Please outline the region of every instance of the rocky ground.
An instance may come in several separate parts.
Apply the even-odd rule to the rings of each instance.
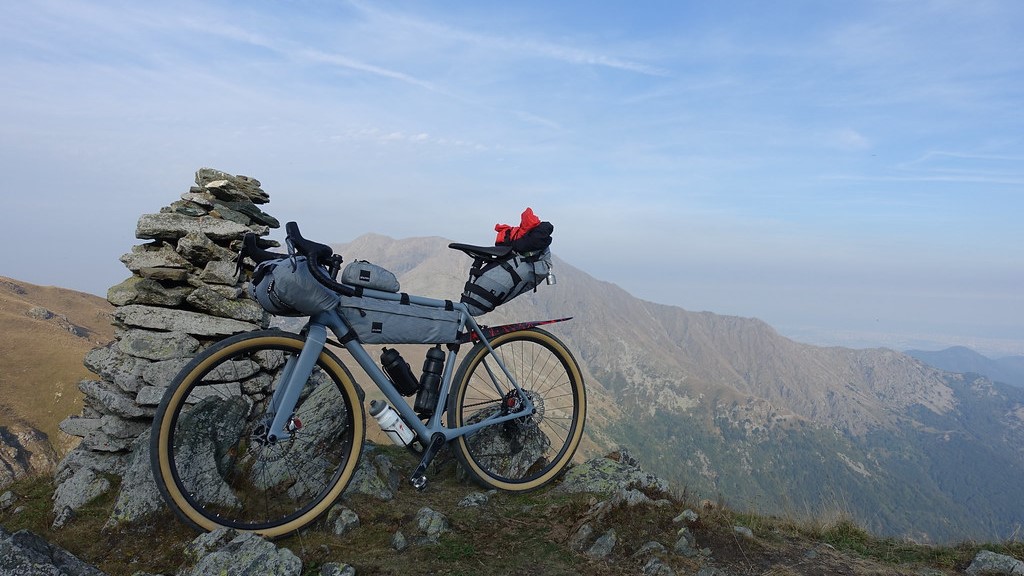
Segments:
[[[705,502],[690,502],[658,478],[643,471],[628,455],[617,453],[573,467],[557,485],[526,495],[486,492],[462,479],[451,462],[441,461],[426,492],[417,493],[401,480],[416,465],[413,456],[383,446],[370,449],[352,486],[324,520],[300,534],[271,543],[254,535],[223,530],[197,536],[165,510],[117,527],[107,524],[113,498],[105,495],[84,507],[59,530],[52,529],[52,483],[45,480],[19,482],[0,496],[0,574],[142,575],[257,574],[595,574],[694,575],[705,576],[774,575],[897,574],[928,576],[959,574],[1024,575],[1024,545],[1014,544],[936,548],[876,539],[844,521],[827,526],[740,514]]]

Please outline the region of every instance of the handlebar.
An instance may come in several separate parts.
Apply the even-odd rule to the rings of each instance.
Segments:
[[[328,245],[315,242],[304,238],[301,233],[296,222],[287,222],[286,228],[289,253],[295,253],[305,257],[308,268],[315,279],[329,289],[345,296],[356,296],[356,291],[354,287],[339,283],[334,280],[340,268],[343,259],[341,255],[335,255],[332,248]],[[240,271],[244,257],[248,256],[257,263],[277,259],[288,258],[290,254],[281,254],[259,248],[256,234],[248,233],[243,238],[241,251],[238,260],[238,266]]]
[[[263,249],[258,246],[258,236],[253,233],[246,233],[243,238],[239,261],[246,256],[250,258],[258,264],[269,260],[273,260],[287,257],[287,254],[280,254]]]
[[[301,233],[296,222],[286,222],[287,240],[290,246],[301,255],[305,256],[308,268],[313,276],[323,285],[329,289],[345,296],[356,296],[356,291],[354,287],[337,282],[323,270],[325,265],[335,276],[342,261],[342,256],[333,254],[333,249],[328,245],[315,242],[304,238]]]
[[[299,254],[307,257],[307,259],[314,259],[318,260],[330,258],[333,254],[333,250],[330,246],[305,239],[299,230],[297,222],[286,222],[287,241]]]

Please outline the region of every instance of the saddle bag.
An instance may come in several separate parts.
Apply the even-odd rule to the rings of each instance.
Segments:
[[[249,295],[254,299],[269,313],[279,316],[309,316],[337,307],[341,297],[324,286],[314,278],[308,267],[306,258],[301,256],[293,258],[283,258],[262,262],[255,268],[249,288]]]
[[[453,343],[458,340],[458,330],[460,326],[460,314],[449,300],[444,308],[420,305],[409,302],[408,294],[403,294],[400,301],[378,299],[366,296],[340,297],[340,313],[356,333],[363,344],[398,344],[409,343],[438,344]]]
[[[498,306],[507,302],[529,290],[533,290],[548,277],[551,267],[551,254],[548,248],[537,251],[525,253],[512,252],[506,259],[483,263],[478,259],[471,269],[469,279],[465,285],[460,301],[466,305],[471,315],[478,316],[494,310]]]

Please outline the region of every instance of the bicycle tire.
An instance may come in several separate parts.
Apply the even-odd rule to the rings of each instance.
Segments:
[[[536,414],[489,427],[455,439],[454,451],[458,460],[474,480],[487,487],[510,491],[530,491],[549,483],[561,474],[572,459],[582,439],[587,409],[585,386],[576,360],[568,349],[558,338],[538,327],[504,334],[491,340],[491,347],[536,406]],[[452,428],[475,422],[494,414],[516,397],[514,391],[485,345],[478,342],[460,365],[448,401],[448,426]]]
[[[202,532],[226,527],[274,538],[297,532],[319,518],[345,490],[357,466],[365,435],[362,395],[347,369],[333,353],[325,349],[320,355],[295,408],[288,438],[271,443],[261,439],[259,427],[266,423],[266,408],[286,358],[301,353],[306,338],[279,330],[265,330],[231,336],[203,351],[183,368],[169,386],[157,410],[151,432],[150,453],[154,479],[164,500],[181,520]]]

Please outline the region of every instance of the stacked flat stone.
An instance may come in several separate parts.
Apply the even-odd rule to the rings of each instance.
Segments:
[[[258,207],[270,201],[256,179],[204,168],[196,172],[196,185],[158,213],[140,216],[135,237],[149,242],[137,246],[120,258],[133,275],[107,292],[108,301],[114,305],[115,339],[110,345],[92,350],[85,357],[85,366],[100,379],[83,381],[78,385],[85,397],[82,415],[68,418],[59,427],[65,432],[83,440],[59,465],[56,476],[55,510],[58,528],[77,509],[111,487],[106,475],[122,476],[122,489],[114,514],[130,520],[137,512],[125,509],[133,499],[141,501],[154,495],[155,485],[140,488],[131,484],[146,484],[145,471],[132,468],[148,467],[148,432],[155,410],[169,382],[198,351],[229,335],[266,327],[270,318],[244,291],[245,275],[237,277],[235,260],[243,235],[250,233],[265,236],[280,223]],[[276,242],[261,240],[261,247],[278,246]],[[144,493],[133,497],[126,491],[142,489]]]

